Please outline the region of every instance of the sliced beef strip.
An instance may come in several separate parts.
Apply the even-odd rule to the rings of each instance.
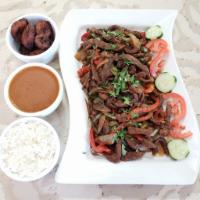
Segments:
[[[110,44],[105,42],[101,40],[94,39],[94,44],[99,48],[104,49],[108,49],[112,46]]]
[[[95,39],[91,39],[87,40],[81,44],[81,48],[85,50],[87,50],[94,46],[96,46],[98,48],[105,50],[119,51],[123,49],[126,46],[123,44],[115,44],[104,42],[103,40]],[[114,45],[116,46],[113,46]]]
[[[165,154],[168,155],[169,155],[169,151],[167,146],[167,142],[164,137],[160,136],[162,137],[158,137],[154,142],[154,143],[156,146],[156,147],[153,151],[154,154],[158,152],[159,150],[159,146],[160,144],[163,149]]]
[[[143,138],[142,144],[148,148],[151,149],[156,149],[156,145],[149,139],[151,138],[145,139],[147,138]]]
[[[122,103],[124,102],[120,100],[116,100],[114,104],[116,107],[120,108],[124,108],[129,107],[129,105],[124,103]]]
[[[110,161],[115,163],[119,162],[121,158],[122,144],[121,140],[118,140],[118,141],[115,147],[114,153],[110,154],[105,154],[105,157]]]
[[[122,59],[131,61],[133,64],[143,71],[147,72],[148,74],[149,72],[149,70],[147,66],[142,63],[136,58],[133,56],[129,54],[122,54],[121,57]]]
[[[102,134],[109,134],[110,130],[108,121],[106,119],[103,125],[101,133],[102,131]]]
[[[133,57],[140,58],[145,56],[145,53],[144,52],[140,52],[133,55],[135,56]]]
[[[159,109],[160,110],[156,110],[153,114],[153,118],[151,119],[155,124],[160,125],[165,123],[165,120],[166,114],[163,110]]]
[[[99,97],[103,100],[107,100],[109,98],[107,94],[102,92],[99,92]]]
[[[98,69],[104,65],[104,64],[108,63],[109,60],[106,58],[104,59],[103,57],[103,59],[99,61],[99,64],[95,67]]]
[[[134,95],[135,94],[143,94],[144,90],[142,86],[134,87],[130,86],[129,89],[130,93]]]
[[[88,89],[89,87],[90,78],[88,77],[90,77],[90,73],[89,72],[85,74],[85,75],[80,78],[80,80],[84,88]]]
[[[135,75],[138,80],[144,82],[145,83],[149,83],[154,82],[154,80],[150,75],[149,73],[143,71],[141,72],[140,72],[136,74]]]
[[[143,145],[138,143],[137,140],[135,140],[132,136],[128,135],[126,135],[125,139],[128,146],[132,149],[138,151],[138,150],[144,152],[145,152],[149,151],[149,147],[148,149],[147,147]]]
[[[164,151],[166,155],[169,155],[169,151],[167,145],[167,141],[163,138],[165,137],[160,137],[158,140],[163,148]]]
[[[129,120],[129,119],[126,113],[121,113],[123,114],[116,114],[116,118],[118,122],[123,123],[124,122],[128,122]]]
[[[105,65],[101,67],[102,68],[98,70],[98,72],[102,82],[105,82],[109,77],[113,75],[112,72],[112,66],[113,60],[111,59],[109,59],[109,62],[105,64]]]
[[[117,67],[120,69],[124,69],[122,68],[126,67],[126,65],[124,61],[124,60],[118,58]]]
[[[137,71],[135,66],[133,65],[129,66],[129,69],[128,70],[130,75],[135,75],[136,71]]]
[[[98,111],[105,113],[107,113],[111,111],[110,108],[109,108],[102,103],[97,103],[99,104],[93,104],[93,108]]]
[[[94,80],[98,83],[100,83],[100,78],[95,66],[93,66],[91,67],[92,71],[92,80]]]
[[[114,109],[116,108],[115,101],[116,100],[112,97],[110,97],[106,100],[106,104],[109,108]]]
[[[102,129],[106,119],[105,115],[102,115],[99,119],[98,123],[97,132],[97,134],[98,132],[99,134]]]
[[[91,83],[96,81],[90,81],[90,85],[89,89],[88,96],[95,95],[101,91],[102,91],[102,88],[99,87],[95,85],[96,86],[92,86]]]
[[[112,31],[117,30],[121,31],[126,34],[128,35],[130,33],[134,34],[136,37],[140,39],[144,37],[141,33],[142,32],[127,29],[123,27],[117,25],[113,25],[108,28],[108,29]]]
[[[127,133],[131,135],[138,134],[146,135],[150,135],[153,131],[153,128],[152,127],[146,128],[139,128],[131,126],[129,126],[128,129]]]
[[[139,49],[135,47],[136,48],[130,47],[125,47],[124,49],[125,53],[129,54],[133,54],[133,55],[139,52],[140,50]]]
[[[113,51],[118,52],[122,51],[124,49],[125,45],[123,44],[118,44],[117,43],[116,48],[115,47]]]
[[[92,27],[93,28],[89,28],[87,31],[87,32],[94,33],[96,35],[102,35],[102,31],[103,30],[99,29]]]
[[[134,106],[138,106],[138,105],[142,104],[143,101],[142,100],[140,97],[141,95],[136,93],[132,95],[133,99],[133,104]]]

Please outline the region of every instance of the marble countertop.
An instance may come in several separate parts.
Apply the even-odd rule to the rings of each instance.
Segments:
[[[37,12],[44,13],[50,16],[56,21],[59,26],[66,13],[73,8],[132,8],[177,9],[179,12],[175,25],[173,39],[177,61],[189,93],[197,116],[198,122],[200,122],[200,108],[199,104],[200,94],[200,70],[199,66],[200,60],[200,0],[122,0],[70,0],[9,0],[0,2],[0,56],[1,54],[0,74],[0,132],[4,129],[6,125],[19,117],[8,109],[3,98],[3,90],[4,82],[9,73],[22,63],[13,56],[9,51],[5,43],[5,33],[8,26],[13,19],[21,15],[32,12]],[[179,199],[196,200],[200,200],[200,176],[194,185],[190,186],[160,186],[124,185],[60,185],[55,183],[54,178],[55,170],[42,179],[31,183],[21,183],[13,181],[8,178],[0,171],[0,200],[49,200],[88,199],[116,200],[129,199],[137,199],[158,200],[162,199],[173,200]],[[55,113],[46,118],[59,132],[63,148],[67,138],[68,120],[68,102],[66,94],[62,103]],[[57,58],[50,64],[59,70],[59,64]]]

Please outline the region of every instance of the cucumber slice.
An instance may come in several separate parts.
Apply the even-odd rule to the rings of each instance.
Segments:
[[[176,160],[181,160],[185,158],[189,155],[189,148],[186,141],[181,139],[176,139],[172,140],[168,143],[167,148],[168,146],[169,153],[172,158]]]
[[[151,40],[159,38],[161,38],[163,34],[161,27],[158,25],[154,25],[156,26],[153,26],[147,29],[146,34],[146,38]]]
[[[165,93],[169,92],[173,90],[176,84],[177,80],[175,76],[170,74],[171,73],[165,72],[162,73],[156,78],[155,83],[157,89],[162,92]]]

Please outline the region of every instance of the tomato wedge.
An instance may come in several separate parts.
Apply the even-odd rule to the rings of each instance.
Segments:
[[[111,151],[111,149],[110,149],[105,145],[104,144],[96,145],[94,137],[94,132],[92,128],[90,130],[89,141],[90,139],[90,145],[93,151],[97,153],[110,153]]]
[[[86,41],[88,38],[90,34],[89,32],[85,32],[81,37],[81,41]]]
[[[177,139],[184,139],[192,136],[192,132],[189,131],[183,132],[177,130],[174,130],[170,131],[170,136]]]
[[[80,69],[79,68],[77,72],[79,77],[80,77],[84,76],[88,71],[89,73],[90,67],[88,65],[84,65],[86,66],[82,66]]]
[[[151,51],[156,53],[157,52],[158,52],[162,49],[167,49],[168,45],[166,41],[163,39],[157,39],[149,41],[146,45],[147,48],[151,50]]]
[[[175,123],[179,122],[181,120],[185,117],[186,113],[186,104],[184,99],[180,94],[174,93],[167,93],[162,95],[164,100],[170,105],[172,109],[173,119],[171,122],[172,124]]]
[[[146,46],[153,54],[152,61],[151,59],[150,66],[150,72],[153,77],[156,77],[163,69],[164,64],[164,60],[168,52],[168,45],[166,41],[162,39],[155,39],[157,40],[152,40],[148,42]]]
[[[163,59],[164,59],[164,58],[167,54],[168,50],[167,52],[167,49],[163,49],[161,50],[157,53],[157,54],[152,60],[150,64],[150,72],[153,77],[155,77],[161,72],[162,72],[164,64],[165,63]]]

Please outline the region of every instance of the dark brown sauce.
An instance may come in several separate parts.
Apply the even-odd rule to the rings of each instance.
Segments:
[[[35,112],[40,111],[50,106],[55,100],[58,95],[59,88],[59,84],[57,79],[55,75],[50,71],[47,69],[42,68],[33,66],[25,69],[16,74],[12,80],[9,87],[9,97],[14,106],[16,107],[20,110],[26,112]]]

